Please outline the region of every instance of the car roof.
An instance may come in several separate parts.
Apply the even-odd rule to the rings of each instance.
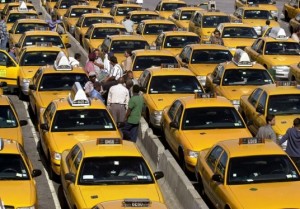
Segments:
[[[111,14],[99,13],[87,13],[85,14],[84,14],[81,16],[85,18],[90,17],[109,17],[113,19],[113,16],[109,15]]]
[[[138,4],[132,4],[134,3],[130,4],[131,3],[127,4],[125,3],[123,4],[115,4],[114,6],[118,8],[121,7],[132,7],[141,8],[143,7]]]
[[[161,23],[166,24],[170,24],[174,25],[176,24],[172,22],[172,21],[164,19],[146,19],[148,20],[144,20],[140,21],[143,22],[145,24],[163,24]]]
[[[48,24],[45,20],[41,19],[19,19],[15,22],[18,23],[43,23]]]
[[[52,65],[50,66],[44,66],[39,69],[42,69],[43,70],[43,74],[47,74],[58,73],[60,74],[77,73],[85,74],[86,75],[85,71],[80,67],[72,67],[72,70],[56,70]]]
[[[124,25],[117,23],[96,23],[91,25],[95,28],[125,28]]]
[[[156,11],[148,10],[133,10],[135,11],[131,11],[127,14],[133,15],[142,14],[148,14],[155,15],[159,16],[159,15]]]
[[[195,92],[195,96],[190,96],[184,97],[177,99],[179,100],[184,104],[185,108],[210,107],[234,107],[230,101],[224,97],[220,96],[218,96],[214,98],[196,98],[196,94]]]
[[[188,69],[183,67],[171,68],[153,67],[146,69],[147,70],[150,72],[151,72],[152,76],[170,76],[174,75],[191,76],[196,76]]]
[[[0,95],[0,105],[10,105],[9,99],[8,96],[4,95]]]
[[[201,11],[205,9],[199,7],[193,6],[189,7],[181,7],[177,8],[177,10],[186,11]]]
[[[50,31],[46,30],[48,31],[34,30],[36,31],[27,31],[24,33],[22,34],[26,36],[35,35],[47,35],[51,36],[49,35],[56,36],[60,36],[56,31],[52,31],[48,30]]]
[[[3,139],[0,141],[2,141],[4,145],[2,151],[0,148],[0,155],[3,154],[20,154],[18,142],[14,140],[8,139]]]
[[[76,106],[72,106],[69,101],[68,98],[60,98],[62,99],[57,99],[52,101],[55,105],[56,106],[56,110],[65,110],[82,109],[97,109],[106,110],[106,106],[98,99],[89,99],[90,105]]]
[[[163,31],[162,33],[166,35],[167,36],[198,36],[196,33],[187,31]]]
[[[265,67],[260,64],[256,62],[252,62],[252,66],[239,66],[234,63],[235,62],[229,61],[231,62],[225,62],[220,64],[223,65],[225,70],[232,69],[244,69],[259,70],[266,70]]]
[[[190,44],[186,46],[190,46],[193,50],[204,49],[222,50],[228,50],[228,48],[224,46],[215,44]]]
[[[258,88],[260,88],[267,92],[268,95],[277,95],[294,94],[300,94],[300,89],[299,85],[297,86],[276,86],[276,84],[267,84],[269,85],[265,85]]]
[[[39,52],[46,51],[62,51],[62,49],[60,47],[56,46],[50,46],[52,47],[48,46],[50,47],[46,46],[42,46],[30,45],[32,46],[27,46],[23,47],[24,51],[28,52],[37,51],[41,51]]]
[[[133,40],[146,41],[144,37],[140,35],[110,35],[112,36],[107,36],[112,40]]]
[[[154,55],[163,56],[167,56],[176,57],[168,50],[160,50],[144,49],[137,49],[139,50],[135,50],[131,53],[133,53],[137,56]]]
[[[215,11],[199,10],[201,11],[196,11],[202,14],[204,16],[210,16],[214,15],[219,16],[229,16],[229,15],[223,12],[217,10]]]

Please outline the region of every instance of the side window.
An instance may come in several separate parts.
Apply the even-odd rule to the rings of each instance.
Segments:
[[[93,26],[92,26],[90,27],[89,27],[86,33],[86,34],[88,37],[89,38],[90,38],[93,30]]]
[[[217,78],[221,79],[222,75],[224,71],[224,69],[223,65],[218,65],[215,69],[213,73],[212,74],[213,78]]]
[[[259,99],[258,106],[259,107],[261,107],[259,108],[265,111],[266,106],[267,94],[268,93],[264,92],[263,93]]]
[[[179,107],[177,112],[176,113],[175,117],[174,118],[174,122],[178,122],[176,123],[180,124],[180,120],[182,115],[183,110],[183,106],[181,104],[180,107]]]
[[[258,101],[258,99],[261,93],[262,93],[262,89],[259,88],[255,90],[250,96],[248,100],[253,106],[257,106],[256,105]]]
[[[160,11],[160,8],[161,2],[159,2],[156,7],[155,9],[156,11]]]
[[[168,115],[173,122],[174,118],[176,111],[181,104],[182,103],[178,100],[176,100],[172,105],[169,110],[168,113]]]
[[[263,53],[264,41],[261,41],[259,45],[258,44],[257,53],[262,54]]]
[[[251,48],[255,51],[257,51],[257,49],[261,41],[262,40],[258,39],[252,44]]]
[[[158,36],[155,43],[157,47],[158,46],[162,46],[162,43],[164,38],[164,34],[162,34]]]
[[[0,66],[13,67],[15,66],[14,62],[13,62],[11,57],[7,55],[3,52],[0,52]]]
[[[44,112],[43,117],[45,122],[48,122],[49,120],[50,110],[51,112],[52,107],[50,107],[54,104],[53,103],[52,101],[47,107]],[[50,125],[49,123],[48,125]]]
[[[186,57],[186,53],[188,49],[188,47],[185,47],[181,52],[179,56],[181,59],[185,58]]]
[[[77,27],[81,27],[82,24],[84,20],[84,17],[79,17],[81,18],[77,21],[76,25]]]
[[[189,63],[190,61],[191,56],[192,52],[192,49],[189,47],[187,47],[186,53],[186,57],[188,61]]]
[[[214,173],[216,165],[217,161],[218,160],[220,156],[223,151],[223,150],[220,146],[216,146],[208,156],[206,160],[206,161],[208,165]]]
[[[73,161],[74,161],[74,159],[80,149],[79,146],[75,145],[71,150],[66,158],[67,165],[69,168],[69,170],[71,166]]]
[[[80,150],[74,161],[74,166],[76,169],[77,171],[78,169],[78,168],[82,159],[82,153]]]
[[[228,156],[226,152],[224,151],[220,158],[220,159],[217,165],[216,171],[217,173],[222,175],[224,178],[225,174],[226,166],[228,158]]]
[[[147,84],[148,84],[150,77],[150,75],[149,70],[148,72],[147,70],[143,72],[139,79],[139,82],[140,86],[146,89],[147,88]]]
[[[194,17],[193,21],[195,24],[198,23],[199,15],[199,13],[196,13]]]

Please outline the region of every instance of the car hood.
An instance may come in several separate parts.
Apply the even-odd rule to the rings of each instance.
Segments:
[[[244,95],[248,95],[252,93],[255,88],[256,90],[257,86],[223,86],[221,87],[220,88],[221,94],[225,97],[230,100],[240,100],[240,97]]]
[[[33,78],[33,77],[37,71],[40,67],[41,66],[20,66],[20,73],[23,77],[24,78],[31,78],[29,79]]]
[[[251,133],[245,128],[238,128],[236,129],[209,129],[197,130],[183,131],[183,134],[185,138],[190,144],[190,145],[194,151],[200,151],[211,147],[216,143],[220,141],[233,139],[237,139],[245,137],[252,137]]]
[[[167,106],[171,105],[174,100],[181,97],[185,97],[190,96],[195,94],[149,94],[148,96],[152,101],[154,103],[156,111],[157,110],[162,110]]]
[[[264,58],[265,62],[269,62],[268,61],[273,65],[289,65],[294,64],[299,62],[299,55],[264,55]]]
[[[69,95],[69,91],[47,91],[43,92],[39,92],[38,95],[40,102],[41,107],[42,107],[46,108],[51,101],[55,99],[65,98]]]
[[[177,26],[181,28],[185,28],[188,29],[189,25],[189,21],[191,20],[180,20],[176,22]]]
[[[79,18],[68,18],[68,23],[69,21],[70,26],[75,26]]]
[[[16,128],[0,128],[0,132],[1,138],[8,139],[18,140],[18,139],[22,137],[21,135],[20,137],[20,130],[23,128],[19,127],[14,127]],[[20,140],[19,143],[21,143]]]
[[[85,204],[86,202],[86,208],[90,208],[99,203],[100,202],[109,201],[118,199],[133,198],[147,198],[153,201],[163,202],[161,201],[163,201],[159,195],[159,191],[158,193],[157,188],[154,184],[150,184],[146,185],[144,184],[142,185],[116,185],[94,186],[80,186],[80,192],[83,198],[81,199],[86,199]]]
[[[223,38],[224,44],[224,46],[229,47],[242,47],[251,46],[256,39],[248,38]]]
[[[14,42],[14,44],[19,42],[20,37],[21,39],[22,34],[11,34],[11,39],[13,44]]]
[[[241,208],[248,209],[260,209],[283,208],[300,208],[299,196],[300,190],[300,181],[296,182],[287,182],[267,183],[253,184],[239,185],[235,185],[229,186],[229,190],[232,194],[234,196],[238,199],[241,205]]]
[[[96,49],[103,43],[104,39],[92,39],[91,38],[90,43],[92,47],[92,48]]]
[[[188,68],[196,75],[199,76],[207,76],[207,74],[212,73],[215,68],[218,65],[216,64],[190,64]]]
[[[293,123],[294,119],[300,117],[300,114],[293,114],[291,115],[276,115],[276,122],[274,126],[272,126],[272,127],[275,132],[276,133],[280,135],[284,135],[289,127],[290,129]]]
[[[148,43],[150,45],[155,41],[158,35],[146,35],[144,34],[143,36],[144,38]]]
[[[32,182],[29,181],[31,180],[15,181],[5,181],[1,180],[0,183],[0,196],[5,205],[12,205],[16,207],[19,206],[31,206],[36,203],[35,202],[36,192],[35,187]]]
[[[266,20],[264,19],[243,19],[243,21],[242,22],[246,24],[248,24],[254,27],[255,26],[265,26],[266,24]],[[271,20],[270,23],[270,27],[280,27],[279,23],[273,20]]]
[[[259,7],[266,9],[270,11],[276,11],[274,10],[278,11],[278,9],[275,5],[271,4],[258,4],[258,8]]]

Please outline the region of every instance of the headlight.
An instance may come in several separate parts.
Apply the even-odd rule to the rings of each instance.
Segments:
[[[27,207],[17,207],[17,209],[35,209],[35,206],[29,206]]]
[[[240,105],[240,100],[233,100],[231,101],[233,105]]]
[[[20,83],[24,85],[29,85],[29,84],[31,80],[32,79],[23,78],[23,80],[22,78]]]
[[[56,160],[61,160],[61,154],[56,152],[52,152],[52,158]]]
[[[162,115],[162,111],[154,111],[153,113],[154,117],[161,117]]]
[[[187,153],[189,157],[193,158],[197,158],[198,156],[198,152],[196,151],[191,150],[187,150]]]

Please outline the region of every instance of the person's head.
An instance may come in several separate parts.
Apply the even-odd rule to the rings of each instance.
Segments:
[[[275,125],[275,115],[271,114],[272,115],[268,115],[266,116],[266,120],[267,124],[271,125]]]
[[[6,16],[3,14],[1,14],[1,20],[4,20]]]
[[[299,130],[300,132],[300,118],[296,118],[295,120],[294,118],[293,125],[293,126]]]
[[[113,66],[118,63],[117,58],[114,56],[113,56],[109,58],[110,61]]]
[[[95,62],[94,61],[96,60],[96,56],[95,53],[91,53],[88,55],[89,61]]]
[[[74,56],[75,59],[80,62],[81,58],[81,54],[79,53],[75,53]]]
[[[295,33],[299,35],[300,35],[300,25],[298,25],[295,29]]]
[[[127,74],[127,79],[131,79],[129,80],[133,79],[133,72],[131,71],[129,71],[125,74]]]
[[[126,16],[126,20],[129,20],[130,19],[130,15],[128,13]]]
[[[127,89],[130,89],[133,85],[133,81],[131,79],[127,79],[125,84]]]
[[[214,36],[217,38],[220,38],[220,34],[221,35],[219,30],[215,30],[214,32]]]
[[[97,81],[95,82],[94,83],[94,89],[98,91],[102,90],[101,89],[101,83]]]
[[[15,53],[15,51],[16,47],[12,46],[10,49],[11,52]]]
[[[57,20],[57,16],[53,14],[51,17],[52,21],[56,21]]]
[[[124,51],[126,52],[123,54],[125,54],[125,58],[126,57],[132,56],[132,51],[128,49]]]
[[[135,86],[134,84],[132,90],[134,94],[138,94],[140,90],[140,89],[139,85],[135,84]]]
[[[122,77],[121,76],[118,80],[119,85],[120,84],[124,84],[125,82],[124,78]]]
[[[100,50],[98,49],[94,49],[93,51],[95,54],[97,59],[100,55]]]
[[[266,20],[266,25],[270,25],[270,20]]]
[[[89,72],[89,78],[91,82],[92,80],[93,84],[96,80],[96,73],[94,71],[90,71],[92,72]]]

